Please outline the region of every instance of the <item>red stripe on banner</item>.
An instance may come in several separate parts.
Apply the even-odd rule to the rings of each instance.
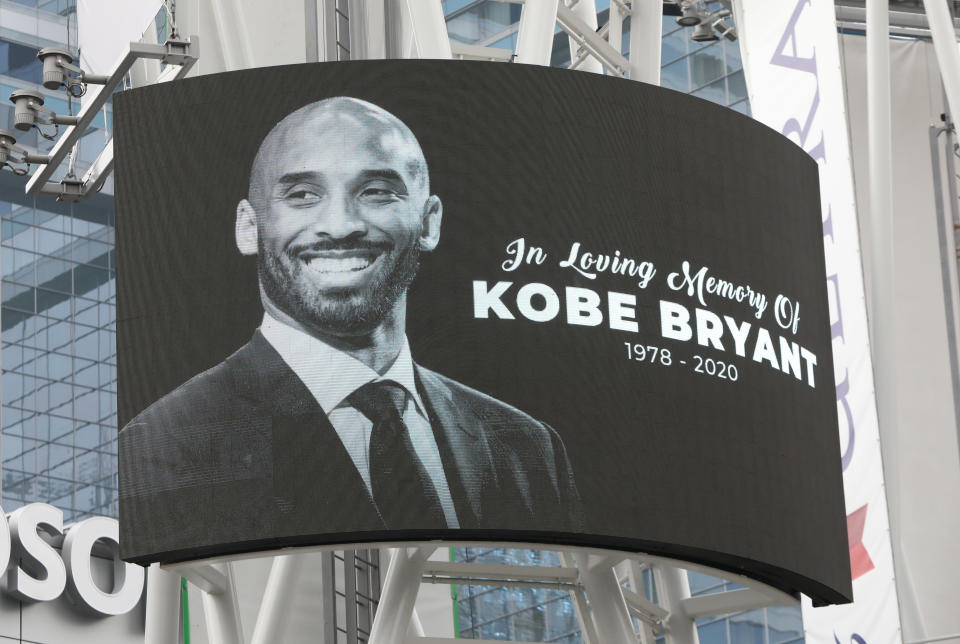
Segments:
[[[875,568],[874,564],[862,541],[862,537],[864,529],[868,506],[864,505],[847,516],[848,545],[850,550],[851,578],[854,580]]]

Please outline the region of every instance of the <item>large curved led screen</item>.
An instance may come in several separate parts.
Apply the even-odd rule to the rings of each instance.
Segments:
[[[800,148],[771,130],[725,108],[657,87],[591,74],[505,64],[403,61],[373,61],[269,68],[214,75],[125,92],[116,97],[118,332],[122,549],[131,562],[164,562],[301,545],[430,539],[508,541],[605,547],[673,556],[743,573],[822,603],[847,601],[851,595],[816,167]]]

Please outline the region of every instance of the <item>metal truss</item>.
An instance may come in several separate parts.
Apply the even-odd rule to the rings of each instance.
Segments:
[[[651,644],[662,634],[668,644],[698,644],[695,619],[775,605],[796,604],[797,599],[769,586],[741,576],[660,557],[579,548],[560,551],[561,566],[533,566],[433,561],[429,559],[440,544],[374,544],[390,555],[379,603],[368,640],[369,644],[440,644],[457,640],[425,636],[414,605],[422,584],[466,584],[563,589],[571,595],[585,644]],[[234,564],[251,556],[205,560],[149,569],[148,579],[146,644],[173,644],[178,640],[180,577],[184,577],[201,596],[208,644],[264,643],[282,641],[282,631],[295,601],[294,579],[304,569],[307,558],[330,548],[302,548],[275,555],[261,595],[254,628],[247,638],[241,625]],[[685,569],[692,569],[745,586],[740,589],[691,597]],[[658,603],[643,595],[643,571],[654,574]],[[538,548],[536,544],[487,544],[483,547]],[[443,546],[474,547],[480,544],[456,543]]]
[[[115,89],[122,83],[138,60],[154,60],[167,66],[154,81],[161,82],[183,78],[199,57],[199,40],[195,37],[188,40],[169,40],[162,44],[142,43],[130,43],[129,48],[103,80],[103,88],[94,99],[87,102],[76,117],[76,124],[71,126],[59,137],[48,155],[38,157],[42,162],[26,182],[25,193],[31,195],[44,194],[54,196],[61,201],[78,201],[91,195],[100,189],[113,167],[114,154],[112,138],[107,142],[104,149],[82,178],[69,176],[59,181],[50,181],[53,175],[70,152],[74,149]]]

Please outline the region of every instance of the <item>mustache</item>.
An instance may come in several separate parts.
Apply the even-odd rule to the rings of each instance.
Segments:
[[[294,257],[305,252],[346,251],[367,250],[388,252],[394,249],[394,244],[388,240],[377,241],[358,239],[344,239],[342,240],[319,240],[310,244],[294,244],[288,247],[286,252],[289,256]]]

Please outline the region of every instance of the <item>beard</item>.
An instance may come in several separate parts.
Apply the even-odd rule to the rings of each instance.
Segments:
[[[283,311],[301,323],[324,332],[340,335],[360,335],[373,331],[392,310],[395,304],[411,285],[419,267],[420,251],[415,236],[408,245],[398,250],[392,243],[357,240],[322,241],[306,246],[290,246],[279,253],[271,253],[259,242],[258,263],[259,279],[268,298]],[[382,264],[363,286],[352,288],[324,288],[312,279],[298,254],[310,248],[314,251],[372,249],[381,251],[378,261]]]

